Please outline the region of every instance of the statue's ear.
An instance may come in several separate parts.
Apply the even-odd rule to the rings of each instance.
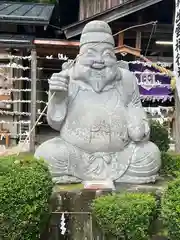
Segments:
[[[122,77],[122,71],[121,70],[122,68],[118,66],[117,68],[117,72],[116,79],[118,82]]]
[[[117,61],[118,67],[129,70],[129,63],[127,61],[119,60],[121,61]]]
[[[76,57],[75,62],[78,62],[79,58],[81,54],[78,54]]]

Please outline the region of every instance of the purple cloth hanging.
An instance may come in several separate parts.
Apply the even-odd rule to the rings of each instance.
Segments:
[[[171,79],[169,76],[161,74],[160,72],[160,71],[155,68],[148,63],[132,62],[133,63],[129,63],[129,70],[135,74],[137,78],[137,82],[139,86],[140,95],[145,97],[148,96],[152,96],[159,99],[168,99],[173,94],[171,89],[170,82],[171,84]],[[160,74],[153,74],[155,73],[160,73]]]

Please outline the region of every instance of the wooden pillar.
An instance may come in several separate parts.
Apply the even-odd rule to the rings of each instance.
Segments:
[[[140,31],[137,31],[136,34],[136,46],[134,46],[138,49],[141,49],[141,35],[142,35]]]
[[[180,100],[177,92],[177,88],[175,91],[175,151],[178,153],[180,153]]]
[[[120,33],[118,36],[118,46],[122,46],[124,43],[124,33]]]
[[[12,88],[16,89],[17,88],[17,84],[18,80],[17,82],[15,81],[13,85],[13,81],[14,73],[17,69],[12,70],[14,69],[12,68],[13,60],[11,57],[10,62],[9,62],[11,67],[10,66],[9,72],[8,74],[10,79],[9,84],[10,88]],[[17,128],[17,124],[14,124],[14,127],[11,127],[13,126],[13,122],[11,126],[8,126],[7,127],[10,132],[11,136],[11,137],[17,139],[18,130]],[[9,119],[7,120],[9,121],[16,122],[18,118],[18,117],[19,116],[15,115],[11,117],[7,115],[7,118],[5,115],[5,119],[2,120]],[[9,98],[12,100],[16,100],[17,98],[18,93],[16,92],[12,92],[12,96]],[[13,103],[12,106],[13,111],[18,111],[16,103]],[[11,51],[10,54],[11,55],[13,55]]]
[[[141,44],[142,34],[140,30],[138,29],[137,28],[136,35],[136,43],[135,47],[139,49],[141,49]],[[141,14],[138,18],[138,24],[141,24],[142,22],[142,18]]]
[[[32,49],[31,54],[31,111],[30,126],[31,130],[34,126],[36,121],[36,91],[37,73],[37,58],[36,49]],[[35,151],[35,127],[34,129],[30,135],[30,150],[33,154]]]
[[[43,87],[44,81],[37,81],[37,85],[36,86],[37,90],[37,94],[36,97],[37,101],[44,100],[42,101],[46,101],[48,102],[48,97],[46,94],[47,98],[47,99],[44,99],[44,91]],[[42,73],[42,72],[41,68],[43,67],[43,63],[42,60],[38,59],[37,63],[38,67],[37,72],[37,79],[39,80],[43,78]],[[36,134],[36,143],[39,144],[41,143],[40,125],[37,129]],[[36,109],[38,113],[38,111],[42,112],[45,106],[44,103],[42,103],[38,102],[37,104],[36,102]]]

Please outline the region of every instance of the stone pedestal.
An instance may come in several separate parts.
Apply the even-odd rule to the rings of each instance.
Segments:
[[[95,222],[92,221],[91,208],[91,204],[93,200],[97,197],[104,195],[111,194],[113,190],[93,190],[83,189],[83,186],[77,186],[80,188],[73,189],[71,185],[68,185],[69,190],[61,186],[62,187],[57,187],[53,194],[51,203],[52,207],[52,215],[49,227],[49,233],[44,234],[46,235],[41,239],[46,240],[83,240],[110,240],[103,237],[102,231],[97,227]],[[139,185],[125,184],[115,184],[116,192],[121,193],[126,191],[130,192],[134,192],[153,193],[159,200],[161,197],[161,195],[166,185],[166,180],[162,180],[154,184]],[[65,225],[66,231],[64,235],[61,234],[61,219],[63,212],[65,217]],[[160,229],[162,224],[157,220],[157,221],[153,227],[155,232],[158,232],[157,228]],[[154,236],[153,240],[156,239],[160,239]],[[112,237],[109,239],[113,240]]]
[[[116,190],[117,193],[121,193],[125,191],[130,192],[137,192],[148,193],[152,193],[158,198],[160,198],[162,193],[163,193],[164,189],[167,184],[167,181],[163,179],[159,179],[158,181],[153,184],[131,184],[117,183],[115,184]]]
[[[98,190],[99,191],[93,190],[89,190],[84,189],[80,190],[62,191],[55,192],[52,201],[52,208],[53,212],[50,224],[50,236],[49,240],[68,239],[74,240],[78,240],[82,239],[85,240],[102,239],[98,230],[94,224],[92,220],[91,209],[91,204],[93,200],[100,195],[111,193],[111,190],[102,190],[104,191]],[[66,230],[65,235],[61,235],[60,222],[61,224],[61,217],[64,212],[65,220],[65,226]],[[93,238],[93,235],[97,235],[97,238]]]

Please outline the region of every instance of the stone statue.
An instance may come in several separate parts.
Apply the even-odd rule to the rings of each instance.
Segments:
[[[97,180],[110,179],[115,182],[138,183],[144,183],[155,181],[161,164],[160,157],[160,152],[157,146],[148,140],[150,131],[146,115],[142,107],[138,88],[135,76],[128,70],[119,66],[114,51],[114,41],[111,30],[107,23],[100,21],[91,21],[83,29],[80,41],[80,51],[75,64],[71,67],[66,63],[63,70],[59,73],[53,74],[49,82],[49,95],[55,94],[48,106],[47,117],[49,125],[54,129],[60,132],[60,136],[50,140],[44,143],[38,147],[35,153],[36,158],[42,157],[48,162],[49,168],[55,182],[59,183],[66,182],[80,182],[83,180]]]

